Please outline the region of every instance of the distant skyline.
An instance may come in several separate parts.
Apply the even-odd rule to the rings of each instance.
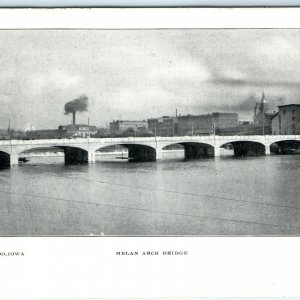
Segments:
[[[241,120],[251,120],[255,102],[260,101],[262,90],[264,90],[271,111],[276,110],[276,106],[289,103],[300,104],[300,78],[299,74],[300,58],[300,30],[290,29],[279,30],[275,29],[261,30],[233,29],[179,30],[0,30],[0,128],[7,128],[10,117],[12,128],[24,129],[33,126],[37,129],[44,128],[54,128],[71,122],[71,115],[64,115],[64,104],[82,95],[87,95],[89,102],[88,112],[77,113],[77,123],[87,123],[89,117],[91,125],[105,126],[111,121],[119,119],[139,120],[166,115],[175,115],[176,107],[179,114],[202,114],[214,112],[237,112]]]

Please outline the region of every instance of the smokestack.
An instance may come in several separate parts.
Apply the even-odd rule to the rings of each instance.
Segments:
[[[76,123],[76,112],[82,112],[87,111],[88,103],[88,97],[84,95],[83,95],[78,98],[68,102],[65,105],[65,115],[72,114],[72,122],[74,126]]]
[[[76,123],[76,113],[74,110],[72,114],[73,114],[73,120],[72,124],[75,125]]]
[[[176,119],[177,117],[177,107],[176,109]]]

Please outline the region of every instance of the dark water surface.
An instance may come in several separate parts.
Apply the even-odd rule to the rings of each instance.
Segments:
[[[0,170],[0,235],[177,235],[300,235],[300,202],[299,191],[300,159],[299,155],[249,157],[243,158],[225,157],[185,161],[180,157],[171,159],[171,155],[166,155],[162,161],[146,163],[129,163],[125,160],[109,159],[107,158],[90,165],[65,166],[62,158],[46,157],[32,158],[30,162],[8,169]]]

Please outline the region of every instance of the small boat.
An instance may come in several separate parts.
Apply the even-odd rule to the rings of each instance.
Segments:
[[[30,159],[24,156],[23,157],[19,157],[18,160],[20,162],[28,162],[29,160]]]

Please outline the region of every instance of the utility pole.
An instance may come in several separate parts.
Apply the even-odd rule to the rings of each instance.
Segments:
[[[172,121],[172,136],[174,136],[174,118]]]
[[[10,119],[9,117],[8,130],[8,134],[10,140],[11,138],[11,128]]]

